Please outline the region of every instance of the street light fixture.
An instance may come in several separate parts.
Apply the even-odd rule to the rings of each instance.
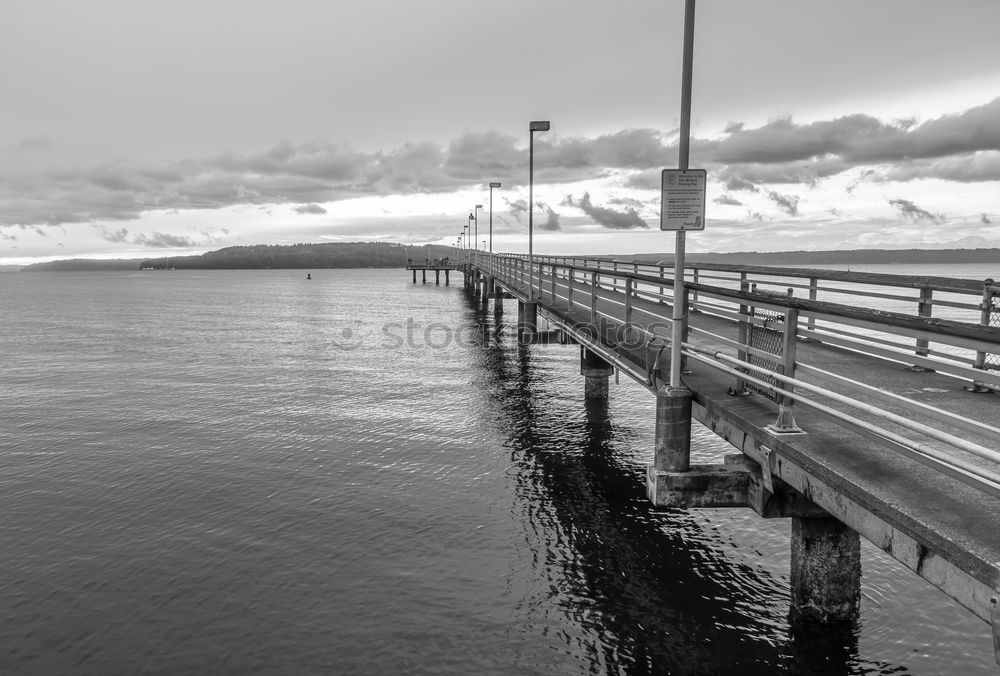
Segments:
[[[474,241],[478,243],[478,211],[482,209],[484,205],[478,204],[475,207],[474,217],[475,225],[475,237]]]
[[[545,121],[530,121],[529,124],[529,256],[528,260],[529,264],[529,300],[532,300],[534,296],[533,283],[533,134],[537,131],[550,131],[550,121]]]
[[[502,187],[500,182],[490,182],[489,185],[490,190],[489,223],[489,251],[492,255],[492,222],[493,200],[493,189]]]

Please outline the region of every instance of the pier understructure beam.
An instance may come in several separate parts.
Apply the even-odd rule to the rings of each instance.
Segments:
[[[585,378],[584,399],[607,399],[609,395],[609,377],[614,374],[614,367],[598,355],[585,347],[581,346],[581,373]]]
[[[648,467],[647,492],[655,505],[663,507],[702,508],[748,507],[764,518],[792,518],[790,582],[792,587],[790,617],[794,626],[806,626],[810,623],[852,622],[857,619],[860,607],[860,539],[858,533],[850,529],[813,502],[743,454],[727,455],[723,465],[691,465],[687,471],[660,471],[654,466]]]

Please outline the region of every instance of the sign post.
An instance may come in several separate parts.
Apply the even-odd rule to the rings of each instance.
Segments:
[[[691,104],[695,0],[686,0],[685,4],[682,64],[681,116],[678,146],[678,171],[687,171],[689,166]],[[681,377],[681,347],[686,321],[684,280],[685,236],[687,232],[683,229],[677,229],[675,240],[674,299],[672,317],[670,369],[669,386],[672,389],[682,388]],[[704,224],[703,216],[700,223]]]

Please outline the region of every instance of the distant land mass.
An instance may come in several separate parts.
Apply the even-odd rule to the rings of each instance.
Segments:
[[[405,267],[407,257],[417,260],[455,256],[456,248],[438,245],[411,246],[382,242],[353,242],[349,243],[307,243],[288,245],[261,245],[228,247],[200,255],[139,259],[119,259],[111,260],[81,259],[61,260],[24,266],[20,271],[79,271],[199,269],[305,269],[377,267],[392,268]],[[918,249],[758,252],[708,253],[687,253],[686,260],[690,262],[752,265],[801,266],[829,264],[1000,263],[1000,248],[983,249]],[[674,260],[673,252],[615,255],[617,259],[669,264]],[[613,258],[596,254],[590,257]]]
[[[46,271],[167,270],[198,269],[318,269],[329,268],[404,267],[408,257],[421,260],[425,258],[441,258],[455,255],[455,248],[438,245],[409,246],[395,243],[375,242],[353,242],[349,243],[306,243],[290,245],[257,245],[228,247],[199,255],[141,259],[125,259],[107,260],[83,259],[61,260],[24,266],[21,270],[29,272]]]

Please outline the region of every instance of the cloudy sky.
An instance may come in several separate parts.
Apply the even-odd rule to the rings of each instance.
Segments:
[[[481,204],[479,240],[488,237],[490,180],[503,183],[493,194],[494,249],[524,252],[527,238],[528,121],[551,120],[551,132],[535,134],[535,248],[542,253],[672,252],[674,236],[659,230],[660,171],[676,166],[683,0],[364,0],[170,0],[5,0],[0,9],[0,264],[75,257],[140,257],[199,252],[236,244],[369,240],[454,244],[475,204]],[[722,251],[904,247],[1000,246],[1000,3],[993,0],[699,0],[696,23],[691,166],[708,170],[708,228],[687,238],[689,251]]]

